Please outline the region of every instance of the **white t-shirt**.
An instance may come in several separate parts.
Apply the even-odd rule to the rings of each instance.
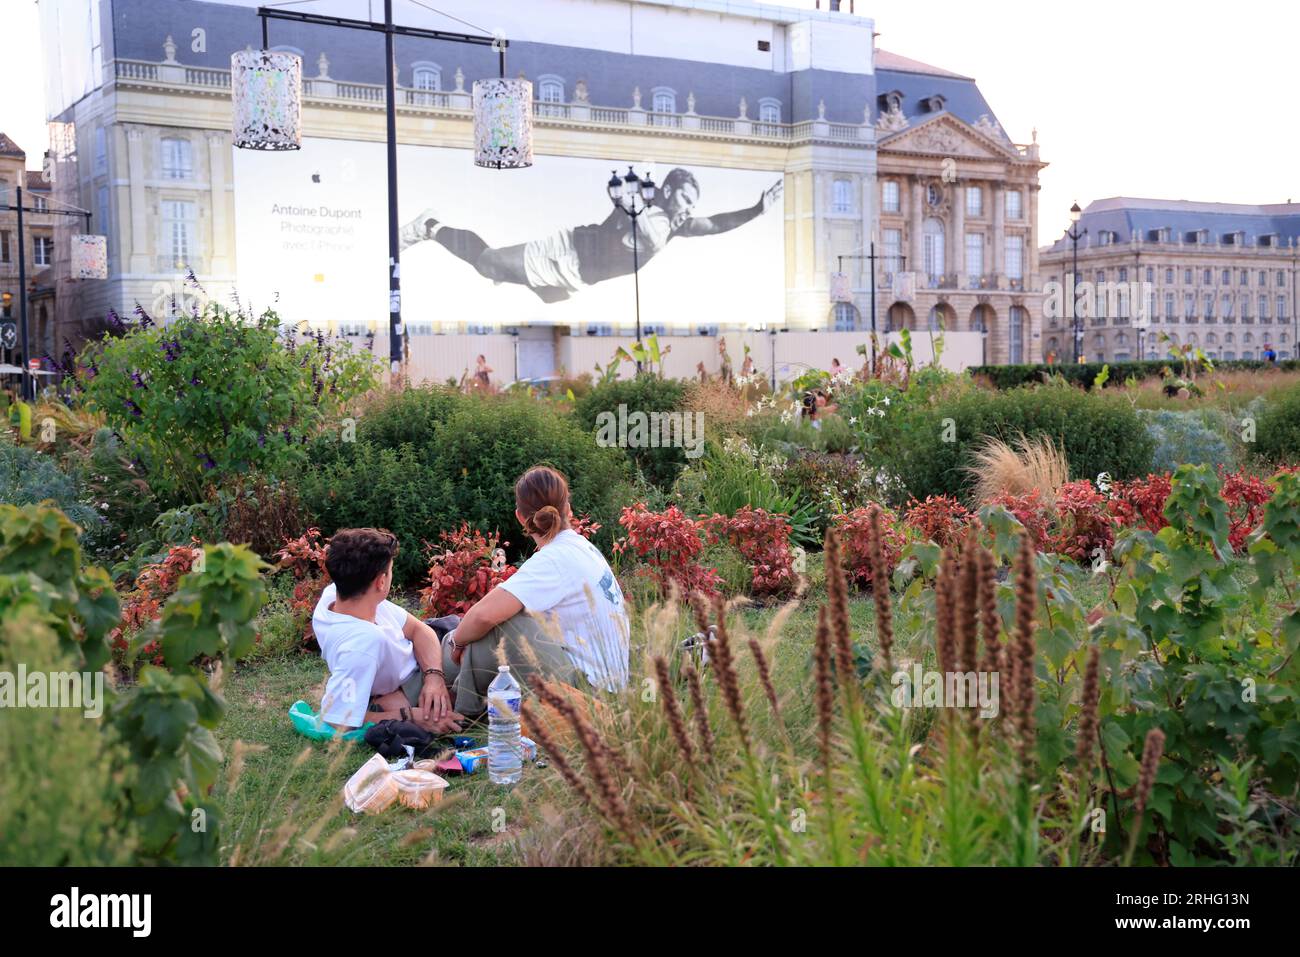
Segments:
[[[408,613],[392,602],[384,601],[378,604],[375,623],[330,610],[337,597],[336,585],[331,583],[325,589],[312,615],[313,632],[331,672],[322,701],[321,717],[331,724],[359,727],[365,723],[370,696],[388,693],[399,688],[418,666],[412,643],[403,635]]]
[[[599,549],[571,529],[566,529],[526,560],[513,575],[499,586],[519,599],[525,609],[541,620],[544,628],[553,615],[563,638],[566,651],[575,668],[584,673],[592,684],[611,691],[625,687],[628,682],[630,625],[619,583]]]

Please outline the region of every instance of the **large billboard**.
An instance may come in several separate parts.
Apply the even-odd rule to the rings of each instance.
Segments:
[[[491,170],[474,167],[469,150],[405,145],[398,148],[399,217],[402,224],[402,316],[408,324],[466,323],[491,327],[536,323],[631,325],[634,311],[632,219],[613,207],[606,188],[612,172],[627,173],[626,161],[539,155],[528,170]],[[301,151],[275,153],[235,150],[237,285],[243,301],[274,306],[285,320],[315,324],[384,322],[388,313],[386,160],[383,144],[305,137]],[[635,253],[639,261],[641,322],[677,327],[723,322],[780,323],[784,318],[784,235],[781,173],[665,163],[649,164],[635,163],[638,174],[651,173],[660,188],[653,205],[636,220]]]

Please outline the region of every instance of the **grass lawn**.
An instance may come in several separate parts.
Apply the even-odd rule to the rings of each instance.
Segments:
[[[461,865],[490,866],[523,863],[517,840],[548,811],[546,804],[556,793],[557,771],[526,764],[522,783],[510,790],[491,786],[485,774],[452,776],[442,803],[420,813],[396,805],[378,816],[354,815],[341,804],[343,782],[374,753],[365,743],[339,745],[313,742],[293,732],[286,712],[301,697],[317,708],[328,672],[322,659],[310,652],[293,652],[245,663],[225,679],[222,690],[229,710],[217,733],[225,756],[225,771],[216,796],[223,813],[223,864]],[[774,684],[781,689],[809,688],[810,660],[821,595],[814,593],[785,621],[772,663]],[[873,602],[859,598],[850,603],[851,619],[859,641],[873,646]],[[746,630],[762,636],[776,614],[776,609],[755,609],[741,613]],[[1102,582],[1094,579],[1079,589],[1079,597],[1094,603],[1103,597]],[[633,636],[633,675],[639,674],[637,623]],[[797,691],[793,698],[811,713],[812,701]],[[688,615],[681,616],[682,635],[694,630]],[[907,647],[912,636],[898,634],[900,647]],[[476,734],[486,744],[486,729]]]

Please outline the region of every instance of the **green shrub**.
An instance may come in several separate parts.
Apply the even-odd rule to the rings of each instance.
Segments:
[[[306,463],[304,445],[326,421],[343,413],[347,404],[373,386],[376,366],[368,353],[353,353],[348,343],[281,334],[279,318],[269,310],[254,320],[213,305],[201,316],[182,314],[165,327],[143,321],[122,336],[92,343],[81,358],[85,393],[92,408],[103,412],[156,492],[175,503],[199,500],[202,490],[231,474],[257,470],[279,476],[292,474]]]
[[[1184,411],[1168,410],[1149,411],[1143,410],[1138,412],[1154,442],[1151,468],[1156,473],[1172,472],[1184,464],[1231,468],[1236,464],[1236,456],[1226,437],[1231,423],[1227,416],[1213,409]]]
[[[0,864],[17,860],[46,863],[115,862],[119,853],[133,852],[132,862],[214,864],[220,841],[220,810],[209,796],[224,758],[212,732],[222,720],[226,704],[208,682],[209,669],[233,663],[250,652],[255,636],[251,623],[266,595],[259,575],[264,565],[246,549],[225,544],[204,549],[202,566],[183,576],[158,618],[136,635],[134,653],[156,641],[167,667],[144,664],[130,693],[119,693],[106,684],[98,716],[82,696],[82,710],[42,707],[16,720],[6,715],[0,746],[6,781],[0,792]],[[83,565],[75,527],[60,511],[49,507],[0,505],[0,662],[27,661],[89,675],[99,673],[110,657],[110,634],[121,621],[121,605],[104,570]],[[109,843],[121,840],[121,848],[109,848],[86,831],[102,825]],[[54,820],[31,801],[34,795],[56,812]],[[84,725],[94,731],[90,742],[68,724]],[[40,760],[33,762],[26,747],[41,747]]]
[[[1072,479],[1092,479],[1104,471],[1117,481],[1144,475],[1150,470],[1154,441],[1131,406],[1123,397],[1101,393],[1091,394],[1072,388],[1045,386],[996,392],[977,388],[943,398],[930,405],[913,407],[900,417],[882,453],[882,465],[898,478],[906,495],[921,501],[931,494],[964,497],[972,480],[965,469],[972,464],[972,453],[990,435],[1012,443],[1018,436],[1048,435],[1066,452]]]
[[[733,441],[724,446],[711,445],[704,456],[682,473],[674,488],[674,497],[686,513],[731,516],[746,506],[776,514],[784,514],[791,520],[791,542],[807,547],[820,543],[819,510],[813,499],[817,490],[807,489],[782,490],[774,476],[781,462],[771,454],[766,455],[742,442]]]
[[[1159,377],[1164,369],[1170,368],[1177,372],[1181,364],[1180,360],[1167,356],[1159,360],[1115,362],[1109,363],[1091,362],[1087,363],[1029,364],[971,367],[967,372],[988,379],[997,389],[1010,389],[1042,382],[1046,376],[1060,376],[1070,383],[1090,390],[1104,366],[1108,366],[1108,376],[1104,384],[1108,386],[1122,386],[1129,378],[1140,379]],[[1278,368],[1288,371],[1300,370],[1300,360],[1283,360],[1277,363],[1271,363],[1261,360],[1214,361],[1214,369],[1222,371],[1236,370],[1253,371],[1269,368]]]
[[[370,526],[388,528],[397,535],[403,547],[394,567],[398,584],[415,585],[427,571],[426,545],[464,521],[485,532],[500,531],[513,558],[530,551],[514,515],[514,483],[528,467],[549,463],[569,476],[575,514],[588,514],[603,525],[596,541],[608,546],[620,507],[630,500],[628,463],[617,449],[604,449],[565,412],[525,397],[464,396],[439,387],[410,389],[401,397],[372,408],[358,424],[355,443],[322,436],[309,448],[315,465],[301,477],[301,499],[326,536],[343,527]]]
[[[115,735],[97,719],[84,717],[83,711],[56,711],[46,708],[6,707],[0,728],[0,832],[0,864],[7,866],[93,866],[130,864],[135,840],[119,811],[125,800],[123,785],[113,768],[125,765],[125,757]],[[19,663],[25,665],[28,674],[78,671],[71,654],[60,650],[58,637],[34,605],[23,603],[0,616],[0,671],[16,676]]]
[[[630,379],[609,381],[599,384],[577,400],[574,411],[576,419],[583,429],[595,434],[602,423],[601,413],[609,413],[620,419],[620,406],[628,412],[675,412],[681,410],[688,386],[684,382],[643,374]],[[650,482],[662,488],[669,488],[687,461],[686,450],[679,446],[641,447],[623,449]]]
[[[30,447],[17,445],[0,438],[0,504],[29,505],[50,501],[80,527],[84,535],[96,532],[104,523],[94,508],[86,503],[75,479],[60,469],[54,459]]]
[[[1267,462],[1275,464],[1300,464],[1300,385],[1281,394],[1266,405],[1256,424],[1256,454]]]

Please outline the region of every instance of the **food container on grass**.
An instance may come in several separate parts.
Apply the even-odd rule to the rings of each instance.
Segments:
[[[404,806],[419,810],[425,809],[442,799],[443,791],[448,787],[448,781],[430,771],[413,768],[391,773],[391,777],[396,786],[399,800]]]

